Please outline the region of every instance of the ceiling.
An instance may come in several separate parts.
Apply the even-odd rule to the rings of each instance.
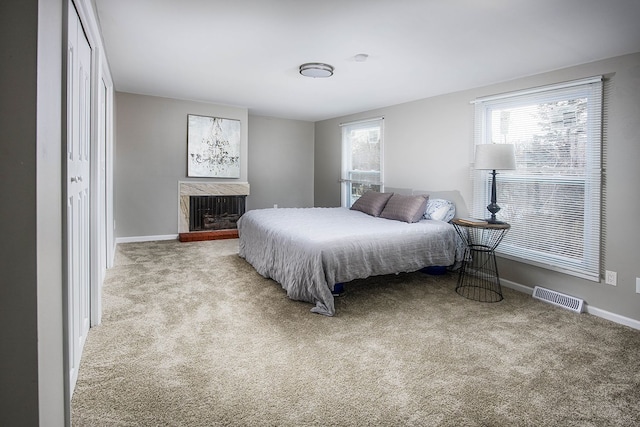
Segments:
[[[486,85],[629,53],[640,52],[640,0],[241,0],[94,0],[115,87],[119,91],[245,107],[251,114],[312,121],[316,121]],[[335,74],[329,78],[311,78],[300,76],[298,66],[307,62],[323,62],[335,66]],[[358,63],[353,56],[362,53],[369,55],[366,61]]]

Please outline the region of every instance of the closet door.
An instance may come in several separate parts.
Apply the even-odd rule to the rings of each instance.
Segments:
[[[67,92],[67,148],[66,152],[67,184],[66,214],[67,218],[67,273],[68,351],[70,390],[72,394],[77,378],[81,354],[90,325],[90,183],[91,63],[91,49],[82,27],[76,10],[70,0],[69,5]]]

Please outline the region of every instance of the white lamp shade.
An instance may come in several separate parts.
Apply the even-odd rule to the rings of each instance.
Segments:
[[[509,170],[516,169],[515,154],[515,145],[511,144],[481,144],[476,146],[475,157],[475,169],[492,170]]]

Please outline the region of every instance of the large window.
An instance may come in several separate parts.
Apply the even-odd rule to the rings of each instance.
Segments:
[[[496,251],[507,257],[596,281],[600,278],[601,146],[602,83],[600,77],[476,100],[475,144],[498,143],[515,144],[517,169],[513,171],[499,171],[497,200],[502,210],[497,214],[498,218],[511,224],[511,230]],[[486,171],[475,171],[473,216],[486,217],[490,195],[490,174]]]
[[[342,130],[342,206],[350,207],[367,190],[383,191],[382,165],[383,133],[383,117],[361,121],[341,124]]]

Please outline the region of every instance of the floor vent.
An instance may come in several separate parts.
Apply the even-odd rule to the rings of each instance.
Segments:
[[[534,287],[533,296],[535,298],[578,313],[581,313],[583,308],[583,300],[578,298],[547,289],[537,286]]]

